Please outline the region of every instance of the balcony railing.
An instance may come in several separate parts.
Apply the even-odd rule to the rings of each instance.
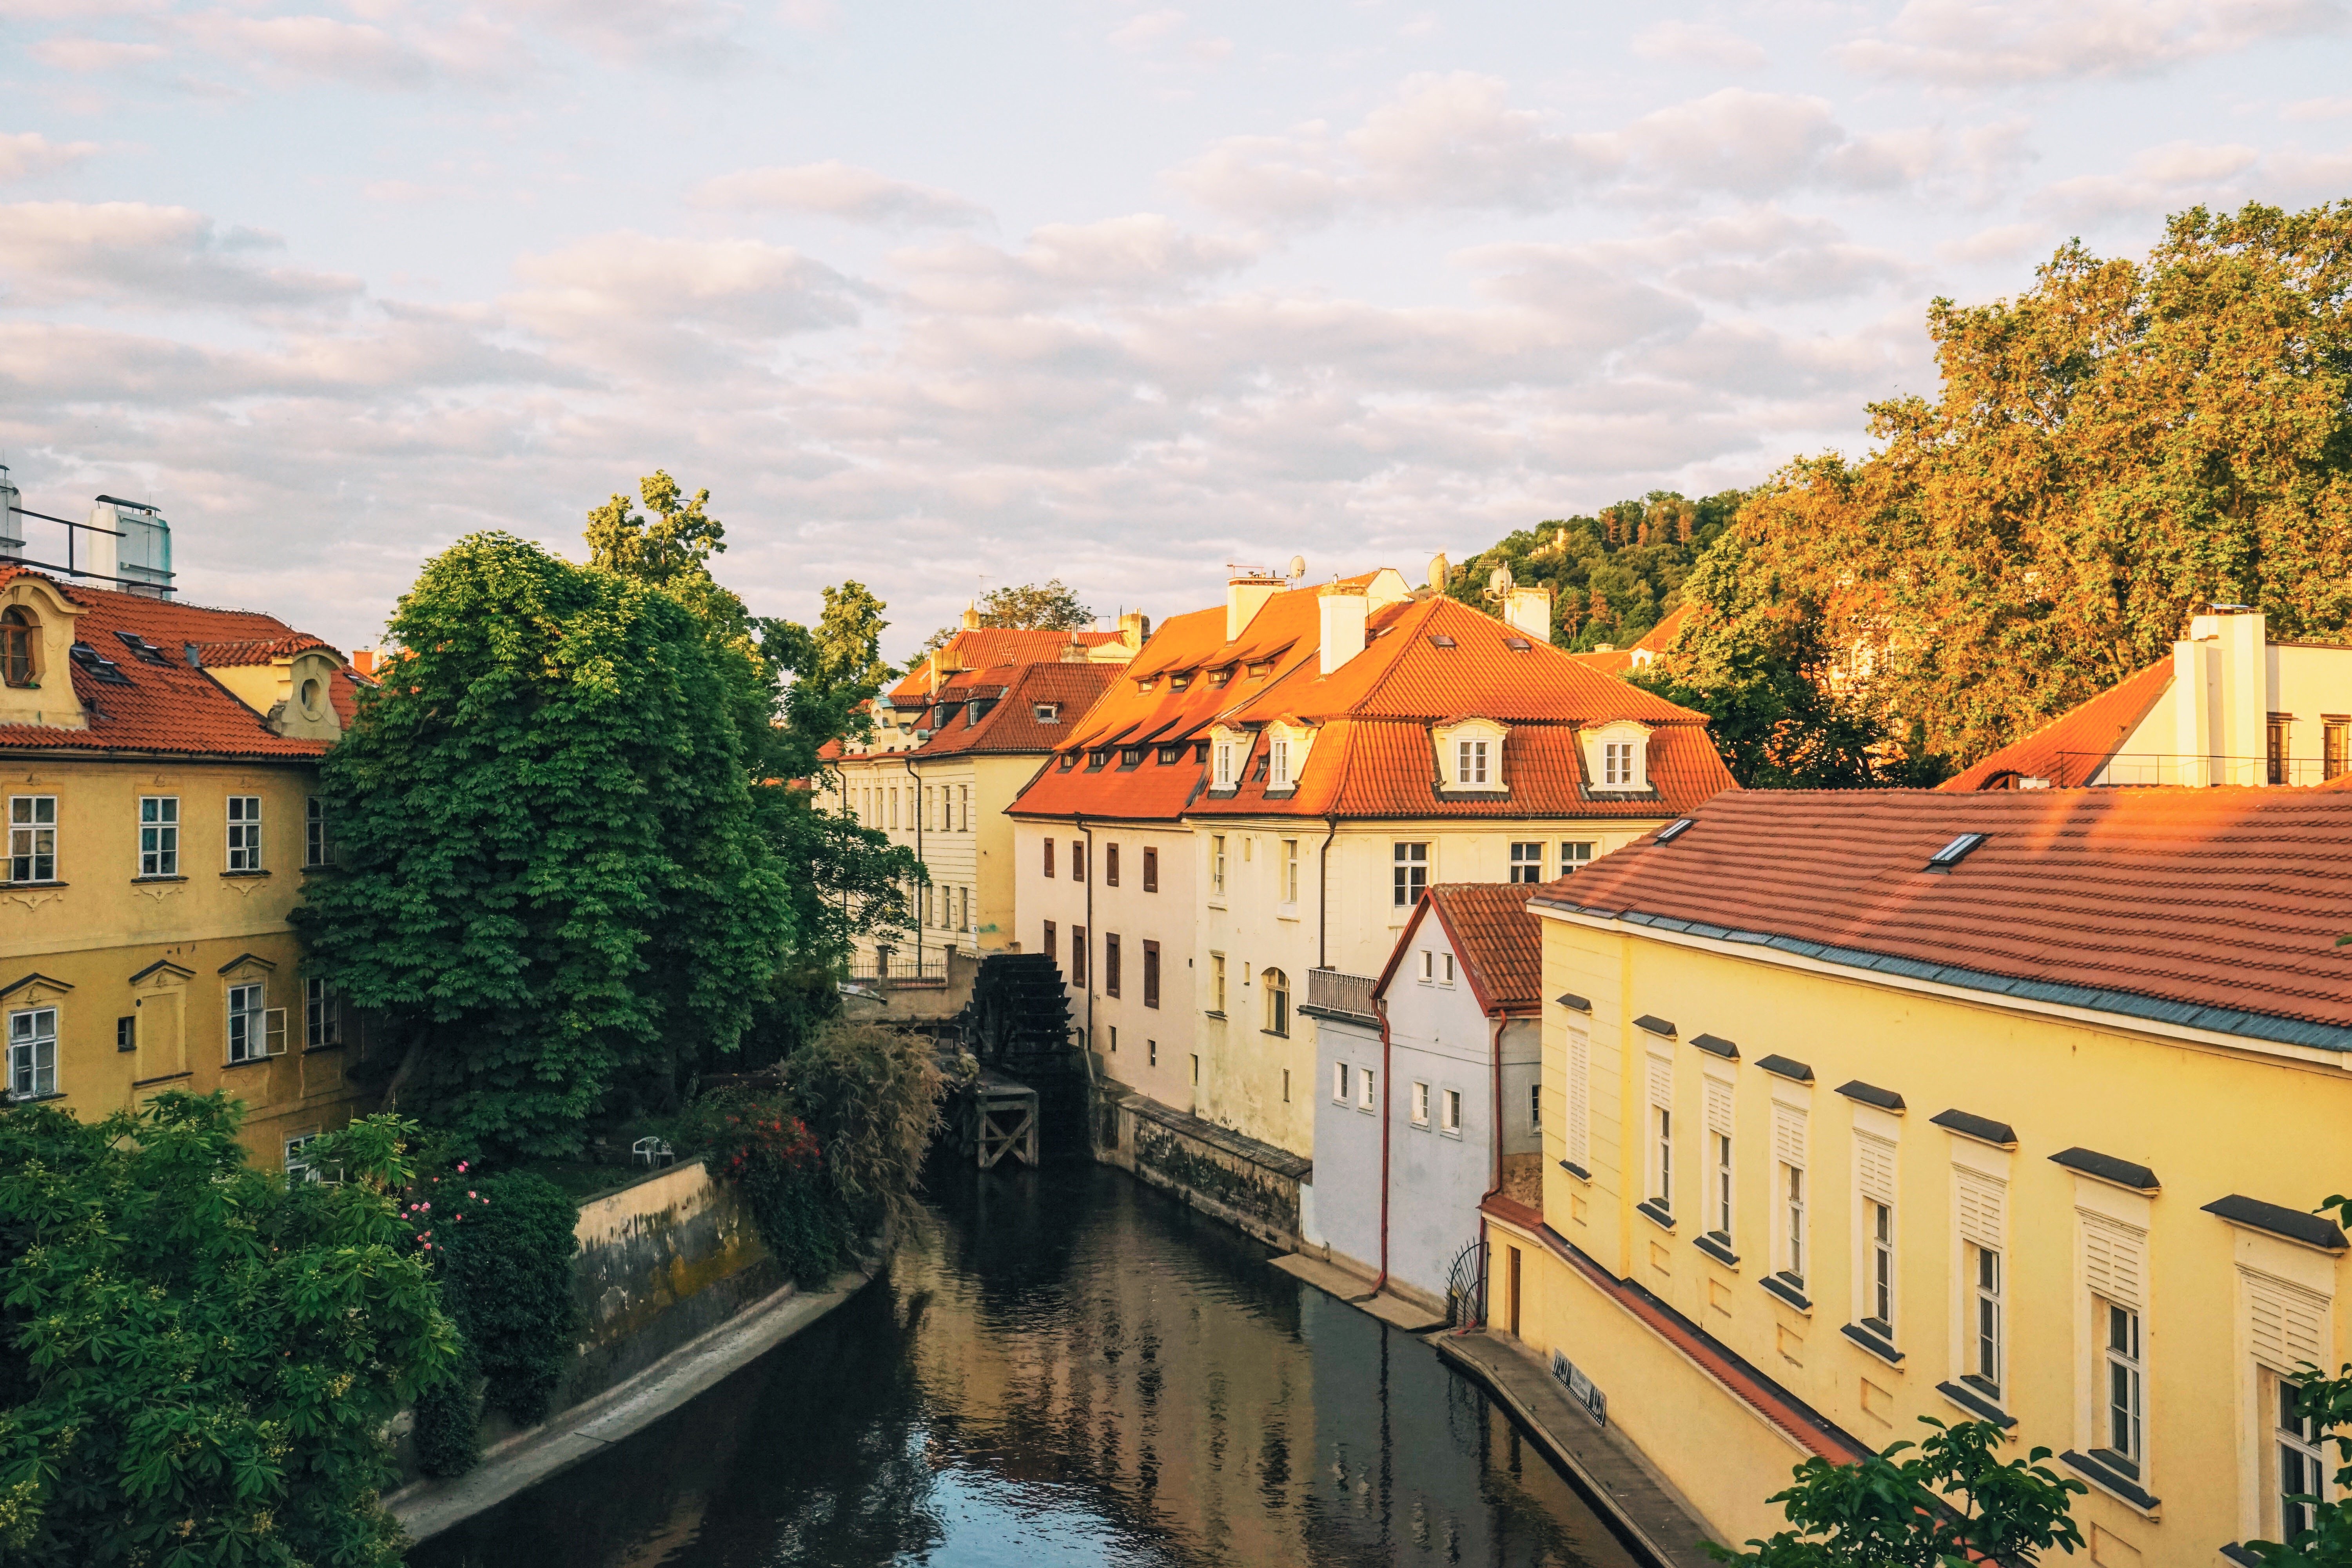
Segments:
[[[2061,752],[2052,784],[2062,788],[2088,780],[2110,786],[2178,785],[2272,785],[2307,786],[2331,781],[2347,770],[2343,762],[2328,757],[2258,757],[2137,752],[2113,754],[2092,752]]]
[[[850,970],[852,981],[896,985],[944,984],[946,980],[946,958],[944,953],[927,953],[919,958],[891,955],[886,963],[870,956],[860,955],[853,959]]]
[[[1378,1023],[1373,1003],[1374,978],[1320,967],[1308,970],[1307,997],[1302,1010],[1313,1014],[1328,1014],[1370,1023]]]

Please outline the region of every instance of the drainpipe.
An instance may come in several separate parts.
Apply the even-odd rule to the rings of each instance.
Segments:
[[[1327,816],[1328,830],[1318,854],[1318,968],[1328,968],[1327,942],[1328,919],[1328,853],[1337,831],[1337,816]]]
[[[1500,1042],[1507,1020],[1498,1009],[1491,1017],[1492,1026],[1490,1033],[1493,1116],[1490,1133],[1491,1158],[1490,1164],[1490,1194],[1501,1191],[1504,1183],[1502,1066]]]
[[[928,876],[928,867],[923,856],[923,822],[924,813],[922,786],[908,756],[900,755],[901,764],[913,784],[912,802],[917,842],[916,847],[919,863],[923,863],[926,879]],[[919,895],[917,928],[917,963],[915,978],[920,981],[923,957],[923,910]]]
[[[1370,1292],[1375,1296],[1386,1287],[1389,1271],[1391,1159],[1391,1108],[1392,1098],[1391,1027],[1384,997],[1374,997],[1375,1013],[1379,1022],[1381,1050],[1381,1074],[1380,1229],[1379,1242],[1380,1273]]]
[[[1073,816],[1074,829],[1084,834],[1087,840],[1084,903],[1087,918],[1085,942],[1087,1026],[1087,1041],[1085,1049],[1090,1054],[1097,1040],[1095,1026],[1095,1009],[1096,980],[1092,944],[1096,938],[1095,921],[1092,909],[1092,898],[1094,864],[1092,829],[1085,824],[1082,812]]]

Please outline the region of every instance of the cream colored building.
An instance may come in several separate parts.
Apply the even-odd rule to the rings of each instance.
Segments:
[[[2281,1411],[2282,1384],[2304,1363],[2337,1366],[2347,1345],[2346,1237],[2313,1207],[2352,1184],[2352,996],[2335,934],[2352,928],[2352,893],[2331,869],[2352,852],[2352,791],[2173,789],[1728,794],[1530,904],[1545,926],[1544,1184],[1539,1207],[1489,1197],[1489,1315],[1576,1387],[1598,1386],[1612,1426],[1638,1444],[1727,1542],[1769,1533],[1780,1521],[1766,1500],[1808,1453],[1842,1459],[1920,1435],[1919,1417],[1995,1421],[2089,1488],[2074,1510],[2097,1564],[2222,1564],[2249,1539],[2279,1537],[2316,1447]]]

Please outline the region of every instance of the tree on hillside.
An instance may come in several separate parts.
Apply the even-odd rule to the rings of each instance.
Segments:
[[[141,1110],[86,1123],[56,1106],[24,1105],[0,1112],[0,1561],[38,1568],[108,1563],[252,1564],[257,1568],[397,1568],[404,1542],[378,1496],[397,1477],[383,1433],[400,1407],[448,1376],[457,1338],[390,1194],[406,1180],[408,1127],[389,1117],[367,1118],[310,1149],[341,1173],[341,1183],[295,1183],[249,1166],[236,1131],[242,1109],[223,1091],[201,1099],[168,1090]]]
[[[791,900],[772,837],[761,831],[747,751],[746,671],[676,592],[602,569],[572,565],[510,535],[469,536],[433,560],[397,607],[389,631],[405,650],[320,770],[343,867],[312,881],[295,917],[310,952],[308,970],[383,1020],[400,1054],[386,1100],[430,1116],[482,1146],[552,1153],[575,1147],[584,1122],[622,1085],[659,1103],[673,1095],[681,1047],[731,1051],[765,994],[791,938]]]
[[[1449,591],[1452,596],[1477,607],[1493,610],[1484,595],[1495,567],[1507,565],[1517,584],[1553,589],[1553,643],[1580,652],[1604,644],[1623,647],[1640,639],[1682,597],[1686,578],[1711,542],[1726,531],[1745,494],[1731,490],[1695,500],[1664,490],[1604,507],[1599,515],[1551,521],[1513,533],[1457,565]]]
[[[1874,404],[1872,431],[1884,447],[1859,463],[1831,456],[1792,463],[1742,510],[1722,549],[1731,553],[1667,662],[1675,679],[1740,661],[1762,605],[1817,621],[1826,683],[1915,756],[1941,752],[1967,763],[2164,656],[2196,605],[2213,601],[2255,605],[2280,637],[2338,635],[2352,618],[2352,200],[2296,214],[2252,203],[2232,215],[2180,214],[2145,261],[2098,258],[2076,241],[2060,249],[2020,297],[1969,308],[1938,299],[1927,315],[1943,374],[1940,395]]]
[[[1032,584],[995,588],[982,595],[975,605],[981,626],[1014,629],[1087,630],[1093,626],[1094,613],[1057,577],[1043,584]],[[961,626],[960,623],[939,628],[915,653],[917,661],[950,639]]]

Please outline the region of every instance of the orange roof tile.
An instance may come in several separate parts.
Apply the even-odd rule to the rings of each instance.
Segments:
[[[982,671],[1010,666],[1056,660],[1074,642],[1086,649],[1119,640],[1120,633],[1111,632],[993,627],[961,628],[939,650],[953,657],[966,672]],[[888,693],[894,704],[921,705],[931,692],[927,661],[919,661]]]
[[[24,724],[0,724],[0,747],[19,750],[112,751],[241,757],[317,756],[327,751],[329,742],[281,736],[268,729],[260,717],[186,658],[191,644],[202,660],[205,647],[281,648],[288,652],[328,646],[262,613],[202,607],[71,583],[57,584],[59,592],[85,611],[75,622],[75,637],[114,664],[122,680],[100,680],[77,660],[69,668],[74,689],[89,718],[89,728],[79,731]],[[341,668],[331,680],[331,697],[345,724],[356,715],[355,689],[350,670]],[[161,651],[163,663],[146,662],[120,635],[129,633]],[[26,571],[0,569],[0,586]],[[267,662],[241,655],[226,662]]]
[[[1527,910],[1528,898],[1535,889],[1524,884],[1496,883],[1435,884],[1423,894],[1424,910],[1434,911],[1464,968],[1483,1012],[1533,1015],[1541,1009],[1542,974],[1541,923]],[[1379,982],[1376,994],[1386,994],[1424,910],[1416,910]]]
[[[978,678],[961,677],[943,687],[921,722],[932,731],[929,740],[910,753],[919,761],[951,754],[1046,753],[1057,749],[1070,730],[1121,671],[1117,665],[1055,661],[1016,666],[1008,671],[1000,667]],[[1057,716],[1049,720],[1039,717],[1038,709],[1050,704]],[[971,716],[976,705],[982,710],[976,721]]]
[[[1689,814],[1695,824],[1664,846],[1650,836],[1537,891],[1535,904],[1788,951],[1823,962],[2152,1020],[2339,1050],[2352,1050],[2352,950],[2334,946],[2352,919],[2352,795],[2339,790],[2153,787],[1951,794],[1938,791],[1730,792]],[[1928,871],[1927,858],[1964,831],[1989,837],[1947,872]]]
[[[2017,742],[2000,749],[1937,787],[1953,793],[2012,787],[2020,777],[2043,778],[2057,788],[2084,784],[2112,758],[2119,745],[2168,692],[2173,674],[2169,658],[2149,666]]]
[[[1686,602],[1673,608],[1648,632],[1629,647],[1570,654],[1570,658],[1597,672],[1621,677],[1634,668],[1636,652],[1664,653],[1692,614],[1691,607]]]

